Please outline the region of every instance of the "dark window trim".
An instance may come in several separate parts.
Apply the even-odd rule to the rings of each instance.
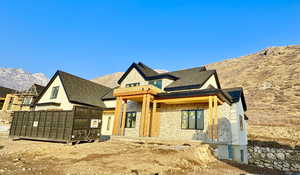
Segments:
[[[50,96],[50,99],[56,99],[58,95],[59,90],[59,86],[56,86],[52,87],[52,88]],[[57,92],[56,92],[55,96],[53,96],[54,90],[55,89],[57,88]]]
[[[159,80],[151,80],[147,82],[149,83],[147,84],[152,85],[160,89],[164,88],[163,87],[163,83],[162,79],[157,79]],[[151,83],[156,81],[160,81],[160,83],[161,87],[157,87],[156,85],[153,84],[155,83]]]
[[[140,83],[138,82],[134,82],[136,83],[128,83],[124,86],[127,88],[132,87],[140,86]]]
[[[136,126],[136,124],[137,112],[135,111],[131,111],[133,112],[126,112],[125,124],[125,128],[135,128]],[[127,127],[127,123],[128,115],[129,113],[134,114],[135,114],[135,124],[133,127],[131,122],[131,125],[130,123],[131,126],[128,126]]]
[[[191,109],[189,110],[181,110],[181,130],[204,130],[205,121],[204,110],[205,109]],[[189,128],[189,122],[188,123],[188,128],[182,128],[182,112],[185,111],[189,112],[192,111],[199,111],[197,110],[203,111],[203,128],[201,129],[197,129],[197,118],[195,118],[195,123],[195,128]],[[190,121],[189,120],[189,115],[187,120]],[[196,117],[198,115],[194,116]]]

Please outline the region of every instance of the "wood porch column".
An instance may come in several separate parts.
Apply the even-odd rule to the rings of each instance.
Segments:
[[[159,122],[157,116],[157,102],[154,101],[153,103],[152,114],[150,122],[151,123],[150,130],[150,136],[158,136],[158,128],[159,124],[158,126]]]
[[[114,121],[113,131],[113,135],[119,135],[120,125],[120,116],[122,103],[122,99],[121,97],[117,97],[116,102],[115,114]]]
[[[143,136],[144,126],[144,121],[145,111],[147,98],[146,97],[148,96],[144,95],[143,96],[142,110],[141,113],[140,120],[139,135],[141,137]]]
[[[218,112],[217,108],[218,110],[218,105],[217,96],[214,96],[214,102],[213,111],[214,109],[213,114],[213,128],[214,134],[213,132],[214,136],[214,139],[218,139]]]
[[[209,122],[208,131],[208,135],[210,139],[213,139],[213,117],[212,119],[213,115],[213,97],[211,96],[209,96]]]
[[[146,99],[146,106],[145,113],[144,128],[144,136],[149,136],[150,132],[149,134],[150,124],[150,107],[151,95],[147,94]]]
[[[120,135],[123,136],[124,136],[125,125],[126,121],[126,116],[127,104],[127,100],[124,100],[123,109],[122,113],[121,128]]]

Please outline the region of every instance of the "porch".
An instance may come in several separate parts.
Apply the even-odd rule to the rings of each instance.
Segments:
[[[207,106],[208,112],[208,137],[213,140],[218,138],[218,105],[223,104],[223,100],[219,98],[217,94],[203,95],[198,95],[177,97],[173,97],[169,96],[165,97],[160,96],[163,92],[162,90],[155,87],[151,85],[147,85],[143,86],[139,86],[127,88],[119,88],[114,91],[114,95],[117,98],[115,112],[115,117],[113,131],[113,135],[118,136],[125,136],[125,124],[126,120],[127,104],[129,100],[136,102],[141,104],[141,113],[139,122],[138,135],[140,137],[159,137],[160,132],[160,106],[172,105],[195,104],[199,104]]]

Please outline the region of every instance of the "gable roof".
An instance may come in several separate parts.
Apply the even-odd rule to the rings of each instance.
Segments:
[[[104,86],[85,79],[76,76],[62,71],[57,71],[50,81],[39,96],[35,102],[36,104],[39,100],[44,94],[50,86],[57,76],[59,76],[66,94],[69,101],[69,102],[79,104],[93,106],[99,107],[103,107],[104,108],[105,106],[101,98],[112,89]]]
[[[16,90],[4,87],[0,86],[0,98],[5,98],[7,94],[12,93],[18,92]]]
[[[46,86],[37,85],[39,84],[35,84],[32,86],[35,86],[37,94],[40,94],[43,90],[45,87]]]
[[[167,73],[169,74],[179,78],[178,79],[167,86],[166,86],[164,90],[169,91],[179,90],[188,89],[192,89],[199,88],[213,75],[215,75],[217,84],[219,89],[221,88],[220,85],[216,71],[217,70],[206,70],[206,68],[204,67],[197,67],[195,68],[187,69],[171,72]]]
[[[140,62],[137,64],[138,63],[133,63],[122,76],[119,80],[118,83],[119,85],[123,81],[132,69],[135,68],[141,75],[145,80],[151,80],[167,78],[168,79],[174,80],[174,82],[173,82],[167,86],[164,90],[169,91],[188,89],[192,89],[199,88],[213,75],[215,75],[217,83],[219,89],[221,88],[216,71],[217,70],[206,70],[206,67],[203,66],[194,68],[175,71],[171,72],[163,73],[158,73],[149,67],[144,64]]]
[[[243,88],[241,87],[234,87],[236,88],[231,88],[223,89],[223,90],[226,94],[230,96],[231,101],[235,103],[236,102],[238,102],[241,97],[241,101],[243,106],[244,111],[247,111],[247,107],[243,91]]]
[[[121,84],[122,80],[123,81],[133,68],[135,68],[141,75],[144,79],[148,79],[146,78],[149,77],[159,75],[159,73],[142,63],[140,62],[136,63],[133,63],[126,71],[118,81],[118,84]]]

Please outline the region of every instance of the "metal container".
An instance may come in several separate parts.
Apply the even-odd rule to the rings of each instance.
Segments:
[[[19,111],[12,113],[13,117],[11,126],[9,134],[9,137],[13,139],[26,139],[39,140],[54,141],[71,143],[83,141],[93,141],[100,138],[101,133],[101,129],[102,109],[78,106],[77,106],[72,109],[74,110],[64,111]]]

